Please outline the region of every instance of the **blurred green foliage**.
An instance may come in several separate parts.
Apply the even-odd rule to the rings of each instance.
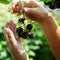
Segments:
[[[35,38],[31,40],[29,39],[22,39],[22,41],[26,50],[27,53],[30,59],[31,60],[56,60],[52,53],[48,43],[43,32],[40,27],[38,23],[36,21],[33,25],[34,27],[32,31],[35,35]],[[12,0],[0,0],[0,60],[12,60],[12,58],[7,47],[6,42],[4,35],[4,27],[7,21],[12,20],[18,25],[17,23],[17,19],[20,17],[15,14],[10,14],[10,12],[8,10],[9,2]],[[60,26],[60,21],[59,20],[57,21]],[[47,1],[48,0],[46,0],[46,1]]]
[[[53,0],[37,0],[39,1],[48,2]]]

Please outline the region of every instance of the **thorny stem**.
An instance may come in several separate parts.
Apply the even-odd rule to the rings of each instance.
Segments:
[[[24,7],[24,5],[23,0],[19,0],[19,8],[21,15]],[[23,18],[25,18],[25,15],[23,13]]]

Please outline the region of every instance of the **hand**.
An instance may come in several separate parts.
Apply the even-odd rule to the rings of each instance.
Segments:
[[[21,41],[21,38],[17,37],[16,34],[16,25],[11,21],[9,22],[7,22],[4,30],[5,35],[6,39],[7,45],[12,56],[14,60],[28,60],[26,53]]]
[[[29,18],[35,21],[39,22],[45,20],[48,15],[49,15],[48,11],[37,2],[38,1],[32,0],[23,0],[24,6],[23,10],[23,14],[24,14]],[[21,2],[17,2],[19,3]],[[19,7],[21,7],[20,5]],[[18,5],[19,5],[20,4],[18,4]]]

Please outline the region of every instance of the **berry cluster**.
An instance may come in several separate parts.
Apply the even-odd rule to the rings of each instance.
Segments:
[[[22,18],[19,18],[18,22],[23,24],[24,28],[21,27],[21,26],[17,28],[16,29],[17,34],[18,36],[26,39],[27,38],[33,39],[34,38],[34,34],[32,33],[31,32],[31,31],[33,27],[34,26],[30,23],[26,25],[25,22],[25,19],[26,21],[24,14]],[[20,12],[22,14],[19,10],[18,2],[13,9],[14,14],[15,13],[19,13]],[[22,8],[22,7],[21,6],[21,8]],[[25,24],[25,27],[24,25]]]
[[[60,0],[53,0],[49,2],[44,2],[46,6],[47,5],[50,6],[48,7],[52,9],[59,8],[60,8]]]
[[[33,28],[32,24],[27,24],[26,29],[25,31],[22,27],[18,27],[16,30],[17,33],[19,37],[26,38],[24,39],[28,38],[33,39],[34,38],[34,34],[32,33],[31,32],[32,28]]]

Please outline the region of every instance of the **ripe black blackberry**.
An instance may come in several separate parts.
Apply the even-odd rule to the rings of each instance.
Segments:
[[[25,32],[22,33],[22,37],[26,39],[28,36],[28,32],[23,31]]]
[[[49,5],[50,10],[51,9],[55,9],[55,6],[53,5]]]
[[[34,38],[34,34],[32,33],[30,33],[29,36],[30,39],[33,39]]]
[[[45,5],[49,5],[53,3],[51,1],[49,2],[44,2]]]
[[[22,27],[18,27],[17,29],[16,27],[16,31],[19,35],[20,34],[23,32],[23,28]]]
[[[53,0],[56,1],[60,1],[60,0]]]
[[[54,1],[56,8],[60,8],[60,1],[59,0],[55,0],[57,1]]]
[[[24,23],[25,19],[26,18],[21,18],[17,21],[20,22]]]
[[[22,32],[20,35],[18,32],[17,36],[18,34],[18,37],[22,37]]]
[[[26,29],[30,31],[31,29],[32,31],[33,25],[32,24],[28,24],[26,27]]]

